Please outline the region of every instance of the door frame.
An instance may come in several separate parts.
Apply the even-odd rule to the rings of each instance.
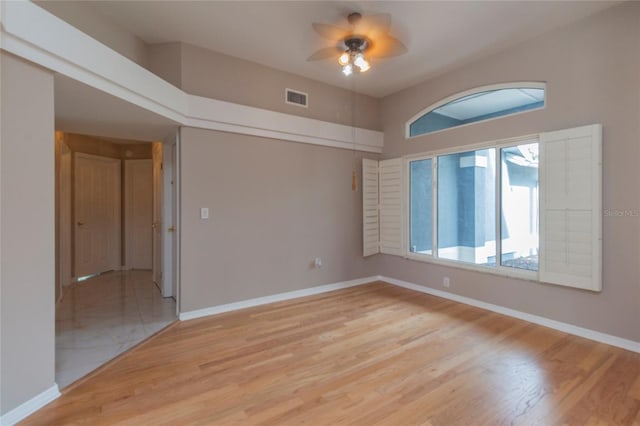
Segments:
[[[164,201],[163,194],[163,147],[164,143],[157,141],[151,142],[152,150],[152,245],[152,279],[162,293],[163,277],[163,263],[162,230],[161,226],[163,206]]]
[[[176,301],[176,312],[179,316],[180,310],[180,231],[179,227],[180,215],[180,128],[176,128],[175,133],[162,140],[162,169],[161,190],[162,194],[161,219],[161,279],[158,284],[164,297],[174,297]],[[75,160],[77,155],[92,156],[90,154],[71,151],[71,175],[70,183],[71,187],[69,240],[73,242],[69,260],[71,277],[69,284],[77,280],[75,260],[76,219],[75,214]],[[122,241],[120,241],[119,248],[120,263],[122,268]],[[169,231],[170,226],[175,228],[174,232]],[[119,227],[122,231],[122,222]],[[57,238],[63,238],[60,234]]]
[[[64,288],[74,281],[72,253],[72,248],[74,244],[72,240],[72,231],[73,223],[72,219],[73,211],[72,197],[73,187],[73,153],[66,142],[64,133],[56,131],[55,136],[55,214],[56,222],[55,227],[56,239],[56,302],[61,301],[64,293]]]
[[[178,315],[180,311],[180,293],[179,252],[180,230],[178,225],[180,221],[180,211],[179,207],[180,197],[180,188],[179,181],[180,171],[179,164],[180,130],[178,129],[175,134],[165,139],[163,143],[162,164],[162,216],[161,220],[162,256],[162,281],[161,290],[164,297],[174,297],[176,301],[176,309]]]

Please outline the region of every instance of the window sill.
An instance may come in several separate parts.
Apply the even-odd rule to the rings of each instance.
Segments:
[[[519,269],[499,266],[493,267],[478,265],[462,262],[438,258],[427,255],[423,255],[412,253],[408,253],[402,257],[409,260],[449,267],[495,275],[503,277],[514,278],[539,283],[538,272],[529,270]]]

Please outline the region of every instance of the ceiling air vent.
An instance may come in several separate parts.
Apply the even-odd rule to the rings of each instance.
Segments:
[[[287,88],[285,91],[285,103],[304,107],[308,107],[308,94],[303,92],[293,90]]]

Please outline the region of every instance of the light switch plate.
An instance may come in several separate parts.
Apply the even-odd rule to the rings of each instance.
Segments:
[[[202,209],[201,207],[200,213],[201,219],[209,219],[209,209],[205,207],[203,207]]]

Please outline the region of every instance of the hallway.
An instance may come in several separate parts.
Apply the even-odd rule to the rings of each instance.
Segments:
[[[176,319],[176,301],[172,298],[164,299],[152,279],[151,271],[131,270],[133,271],[111,272],[71,285],[64,290],[64,298],[56,307],[56,383],[62,389],[116,356],[134,346],[168,325]]]

